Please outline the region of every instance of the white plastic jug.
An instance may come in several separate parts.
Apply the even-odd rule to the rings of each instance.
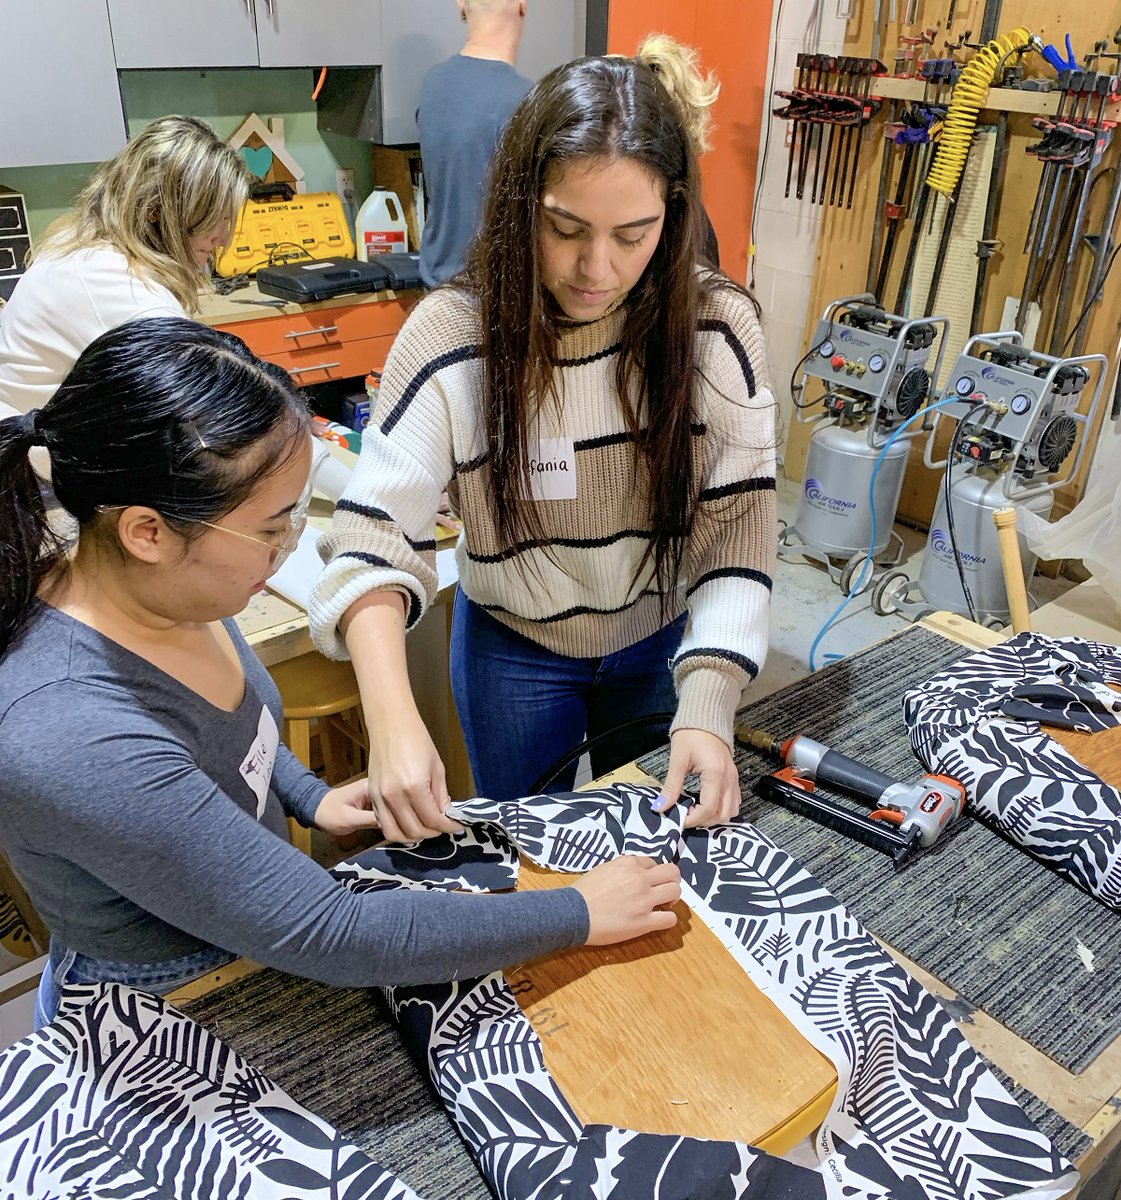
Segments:
[[[356,217],[356,256],[361,260],[367,260],[374,255],[391,252],[406,252],[408,248],[407,222],[397,195],[383,187],[375,187],[362,205]]]

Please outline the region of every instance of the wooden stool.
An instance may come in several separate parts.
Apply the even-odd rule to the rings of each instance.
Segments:
[[[49,943],[49,932],[31,901],[21,881],[15,873],[5,855],[0,851],[0,891],[8,895],[27,929],[30,938],[37,953],[42,954],[46,953]]]
[[[333,785],[339,784],[363,770],[362,754],[368,751],[368,741],[362,717],[359,688],[350,662],[335,662],[314,651],[297,658],[278,663],[268,668],[280,692],[283,705],[283,740],[296,757],[311,770],[311,722],[316,721],[327,781]],[[290,838],[294,846],[311,854],[311,832],[289,817]]]

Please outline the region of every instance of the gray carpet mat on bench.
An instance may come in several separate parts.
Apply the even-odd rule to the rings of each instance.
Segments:
[[[752,783],[775,766],[751,750],[736,754],[745,800],[742,815],[796,858],[872,932],[951,986],[967,1004],[983,1010],[1068,1070],[1079,1073],[1121,1032],[1121,914],[1111,911],[973,819],[962,820],[956,834],[896,872],[889,858],[754,795]],[[922,771],[906,736],[901,703],[903,693],[971,651],[916,626],[742,709],[739,720],[785,736],[804,733],[900,779],[917,779]],[[654,777],[664,778],[669,752],[664,748],[642,758],[639,764]],[[1078,953],[1078,942],[1093,952],[1093,971],[1088,970]]]

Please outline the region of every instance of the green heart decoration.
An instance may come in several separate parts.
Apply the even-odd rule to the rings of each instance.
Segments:
[[[274,157],[274,151],[267,147],[258,147],[242,146],[241,153],[251,173],[259,179],[263,180],[273,165]]]

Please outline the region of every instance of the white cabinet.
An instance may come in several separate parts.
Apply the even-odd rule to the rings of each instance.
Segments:
[[[388,144],[414,143],[419,139],[415,117],[423,77],[428,68],[460,51],[466,39],[466,27],[460,19],[454,0],[382,0],[382,39],[384,50],[382,61],[383,141]],[[551,69],[585,53],[586,0],[530,0],[516,66],[520,73],[534,81]],[[292,0],[275,0],[281,4]]]
[[[105,0],[4,0],[0,8],[0,62],[3,66],[4,96],[0,118],[0,168],[103,161],[115,155],[126,143],[126,131]]]
[[[381,0],[108,0],[118,68],[302,67],[378,64],[381,56]]]
[[[256,8],[259,60],[261,67],[376,65],[382,61],[381,10],[383,0],[253,0]],[[409,3],[411,0],[386,0],[387,3]]]
[[[116,63],[120,69],[143,68],[232,67],[258,65],[258,49],[253,0],[108,0]]]

